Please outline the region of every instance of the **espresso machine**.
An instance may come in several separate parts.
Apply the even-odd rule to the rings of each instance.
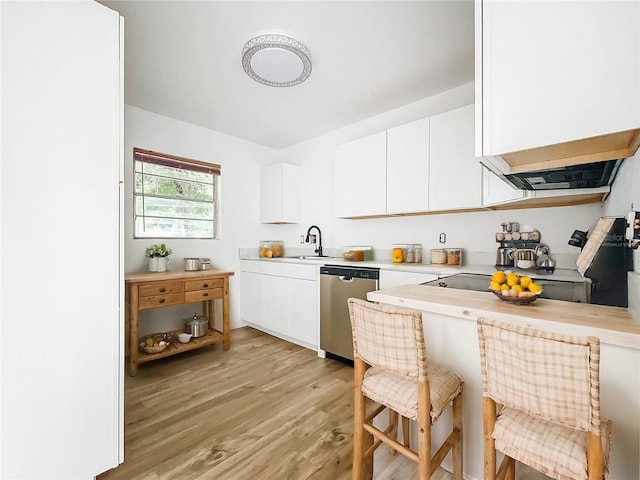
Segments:
[[[549,248],[540,242],[541,235],[539,231],[527,226],[521,229],[519,223],[515,222],[505,222],[501,224],[502,231],[496,233],[495,237],[500,246],[497,248],[496,257],[495,268],[499,270],[503,270],[516,267],[522,269],[538,269],[538,259],[544,260],[543,270],[547,273],[552,273],[555,267],[555,263],[549,255]]]

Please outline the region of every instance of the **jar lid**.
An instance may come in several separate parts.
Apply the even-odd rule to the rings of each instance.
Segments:
[[[200,325],[205,323],[209,320],[204,316],[199,316],[195,314],[194,313],[193,317],[183,319],[183,323],[189,325]]]

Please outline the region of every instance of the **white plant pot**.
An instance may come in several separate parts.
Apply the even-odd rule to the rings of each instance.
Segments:
[[[170,263],[170,257],[160,257],[156,259],[158,260],[157,267],[157,271],[159,272],[163,272],[168,270],[168,267]]]
[[[153,257],[148,259],[149,261],[149,268],[148,266],[149,272],[158,272],[158,263],[159,258],[157,257]]]

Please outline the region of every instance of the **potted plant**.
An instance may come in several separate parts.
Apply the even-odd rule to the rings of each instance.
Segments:
[[[170,262],[169,256],[171,255],[172,251],[166,247],[164,243],[160,245],[153,245],[147,248],[145,254],[149,259],[149,272],[162,272],[166,271]]]

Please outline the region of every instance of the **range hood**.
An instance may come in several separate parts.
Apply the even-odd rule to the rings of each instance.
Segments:
[[[517,188],[523,190],[544,190],[590,188],[597,188],[611,185],[623,159],[612,160],[562,167],[551,169],[524,172],[504,175],[505,180]]]
[[[545,190],[610,187],[620,165],[625,158],[633,156],[640,145],[640,128],[595,137],[508,153],[497,156],[483,157],[481,162],[505,181],[522,190]]]

